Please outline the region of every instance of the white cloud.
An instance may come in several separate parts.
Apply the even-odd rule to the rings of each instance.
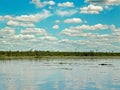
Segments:
[[[11,20],[15,21],[28,22],[37,22],[41,20],[45,19],[51,16],[51,15],[50,11],[46,10],[44,10],[40,13],[27,15],[15,16],[6,15],[4,16],[0,16],[2,20]]]
[[[0,30],[0,35],[4,36],[9,35],[13,35],[15,33],[15,29],[14,28],[6,27]]]
[[[58,6],[61,7],[74,7],[74,3],[72,2],[65,2],[63,3],[58,3]]]
[[[28,40],[35,39],[35,36],[33,35],[26,35],[21,34],[17,35],[13,35],[15,36],[12,38],[19,40]]]
[[[66,11],[68,10],[61,11],[63,10],[58,10],[55,12],[59,15],[63,17],[64,16],[69,16],[73,15],[77,13],[77,10],[70,10]]]
[[[120,4],[120,0],[106,0],[106,4],[111,5],[119,5]]]
[[[120,28],[116,28],[115,25],[111,25],[111,29],[113,33],[113,35],[118,37],[119,38],[120,38]],[[117,38],[116,40],[118,40]],[[119,39],[119,40],[120,40],[120,39]]]
[[[10,20],[7,22],[8,27],[9,26],[16,26],[29,27],[34,27],[35,25],[33,23],[29,22],[21,22]]]
[[[30,22],[37,22],[44,19],[48,18],[50,15],[51,17],[51,15],[50,11],[46,10],[42,10],[44,11],[41,13],[30,15],[24,15],[18,16],[12,19],[19,21]]]
[[[47,33],[45,29],[39,28],[27,28],[24,30],[20,30],[22,31],[19,33],[23,34],[34,35],[47,35]]]
[[[108,27],[110,26],[101,24],[97,24],[92,26],[87,25],[83,25],[77,28],[79,28],[83,30],[104,30],[110,28]]]
[[[55,3],[53,0],[45,1],[41,2],[40,0],[33,0],[29,3],[35,4],[37,8],[41,8],[46,6],[49,5],[51,6],[56,4]]]
[[[50,36],[46,36],[39,38],[40,40],[47,41],[56,41],[58,39],[56,37]]]
[[[60,23],[60,20],[56,20],[55,23]]]
[[[101,6],[96,6],[91,4],[86,7],[80,8],[80,13],[89,14],[99,14],[100,11],[103,11],[103,7]]]
[[[74,27],[66,28],[63,30],[62,31],[60,34],[70,36],[93,36],[93,34],[91,33],[83,33],[83,30],[104,30],[109,28],[109,26],[100,24],[97,24],[92,26],[86,25],[76,26]]]
[[[3,16],[0,16],[0,20],[3,20]]]
[[[13,17],[9,15],[1,16],[4,18],[2,19],[8,20],[12,20],[13,18]]]
[[[74,30],[66,28],[67,29],[65,29],[59,34],[62,35],[68,36],[79,37],[83,37],[92,36],[92,33],[83,33],[82,31]]]
[[[71,29],[72,29],[75,30],[73,29],[80,30],[104,30],[109,28],[109,26],[107,25],[100,24],[97,24],[93,25],[89,26],[91,25],[82,25],[74,27],[71,27]]]
[[[116,51],[120,50],[119,48],[120,42],[120,38],[119,40],[120,36],[120,28],[116,28],[115,25],[107,26],[109,25],[103,25],[97,24],[99,25],[88,26],[90,25],[84,26],[86,25],[82,26],[84,25],[80,26],[67,28],[63,30],[60,34],[63,35],[75,37],[82,37],[80,38],[85,37],[88,39],[84,41],[90,40],[89,41],[89,43],[85,42],[85,44],[89,44],[85,46],[82,46],[88,48],[90,49],[90,48],[94,50],[95,50],[95,47],[97,50],[97,47],[101,48],[101,50],[104,49],[108,51],[114,49],[118,50]],[[93,32],[90,33],[88,32],[84,32],[84,30],[104,30],[107,29],[111,31],[111,30],[114,31],[109,34],[91,33]]]
[[[55,25],[51,28],[55,29],[59,29],[59,25]]]
[[[79,18],[71,18],[64,20],[64,23],[82,23],[82,20]]]
[[[109,5],[119,5],[120,4],[120,0],[95,0],[97,1],[90,0],[86,0],[84,1],[96,4],[100,4]]]
[[[109,27],[114,31],[110,34],[99,34],[89,33],[81,32],[85,29],[86,29],[85,25],[81,25],[81,28],[80,26],[72,27],[64,29],[63,34],[66,34],[67,36],[83,36],[88,38],[84,40],[82,40],[78,37],[76,38],[79,38],[75,40],[73,39],[69,39],[66,37],[62,39],[58,39],[57,37],[51,36],[47,34],[47,35],[43,35],[43,32],[39,32],[45,29],[33,28],[26,28],[29,30],[22,30],[19,34],[15,35],[15,33],[14,28],[6,27],[0,30],[0,42],[1,46],[0,49],[3,50],[27,50],[31,49],[50,50],[69,51],[76,51],[74,50],[80,51],[84,51],[97,50],[101,51],[105,50],[110,51],[114,50],[119,51],[120,49],[119,47],[120,43],[120,35],[118,35],[120,30],[120,28],[116,28],[115,25],[107,26]],[[98,24],[91,26],[90,25],[86,25],[88,29],[88,27],[93,30],[98,30],[99,24],[97,25]],[[1,35],[2,34],[6,37],[1,37]],[[37,35],[42,35],[44,36],[35,36]],[[106,28],[101,28],[100,30],[104,29]],[[104,27],[104,25],[102,26]],[[115,46],[114,44],[115,42]],[[67,44],[67,48],[66,46]],[[99,46],[99,50],[98,48]]]

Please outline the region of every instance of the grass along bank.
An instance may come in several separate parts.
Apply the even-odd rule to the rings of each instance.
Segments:
[[[59,52],[44,51],[0,51],[0,58],[1,60],[6,59],[35,59],[48,58],[52,58],[50,59],[55,58],[74,58],[72,59],[78,58],[76,59],[80,58],[84,59],[91,58],[91,59],[94,58],[101,58],[99,59],[104,58],[104,59],[107,58],[105,59],[110,58],[116,58],[120,59],[120,52],[61,52],[57,51]]]

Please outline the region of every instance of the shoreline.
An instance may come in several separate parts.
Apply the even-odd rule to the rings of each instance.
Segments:
[[[0,60],[8,60],[6,59],[10,60],[14,59],[13,60],[17,59],[15,60],[24,59],[31,59],[29,60],[33,59],[31,60],[36,59],[40,60],[43,59],[120,59],[120,52],[92,52],[94,51],[86,52],[67,52],[51,51],[39,51],[33,50],[35,51],[0,51]]]
[[[120,56],[3,56],[5,57],[0,57],[0,60],[21,60],[26,59],[33,60],[37,60],[48,59],[46,60],[53,59],[120,59]]]

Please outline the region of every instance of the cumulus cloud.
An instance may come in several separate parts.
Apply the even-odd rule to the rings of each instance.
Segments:
[[[35,39],[35,36],[33,35],[28,35],[20,34],[18,35],[14,35],[13,38],[19,40],[28,40]]]
[[[116,28],[115,25],[111,25],[109,26],[107,25],[98,24],[90,26],[88,25],[83,25],[74,27],[66,28],[59,34],[69,36],[75,37],[79,37],[84,38],[84,37],[88,38],[84,41],[88,41],[87,40],[90,42],[84,42],[83,44],[87,45],[86,46],[82,46],[83,48],[86,47],[86,48],[95,50],[96,49],[97,51],[97,47],[101,48],[101,50],[104,50],[109,51],[115,49],[116,49],[116,51],[120,50],[119,48],[120,42],[120,38],[119,40],[120,36],[120,28]],[[88,32],[84,32],[84,30],[104,30],[107,29],[111,31],[111,30],[113,31],[109,34],[104,34],[96,33],[90,32],[92,33]],[[77,41],[77,43],[76,43],[72,41],[75,45],[77,44],[82,45],[81,42]],[[69,43],[69,41],[68,40],[65,40],[61,42],[65,42]],[[114,44],[115,42],[115,46]],[[103,47],[104,45],[104,49]]]
[[[4,36],[9,35],[14,35],[15,31],[15,29],[14,28],[6,27],[0,30],[0,35]]]
[[[120,37],[120,28],[116,28],[115,25],[111,25],[111,29],[113,33],[113,35],[118,37],[119,39]],[[116,40],[118,40],[117,38]]]
[[[78,26],[67,28],[63,30],[63,34],[64,34],[68,36],[78,36],[87,37],[87,39],[85,40],[79,40],[81,38],[78,38],[78,40],[69,39],[67,37],[63,39],[59,39],[56,37],[48,35],[44,35],[40,32],[38,32],[44,30],[44,29],[36,28],[36,30],[34,28],[28,28],[28,30],[21,30],[21,32],[19,34],[15,35],[14,28],[6,27],[0,30],[0,37],[3,32],[4,37],[5,36],[6,36],[5,38],[3,37],[0,38],[0,43],[3,51],[4,50],[23,50],[35,49],[46,50],[53,50],[70,51],[75,51],[77,48],[77,51],[83,50],[81,51],[86,51],[86,48],[89,52],[91,50],[95,50],[99,47],[102,52],[103,49],[109,51],[115,49],[118,51],[120,50],[119,46],[117,46],[120,45],[120,35],[117,34],[120,29],[115,27],[115,25],[111,25],[110,27],[113,31],[112,34],[101,34],[87,33],[83,32],[84,28],[86,30],[85,24],[80,26],[82,27]],[[99,30],[105,29],[105,25],[100,24],[96,24],[91,26],[90,25],[86,25],[88,29],[88,27],[90,28],[87,30],[93,29],[91,30],[96,30],[100,29],[97,27],[101,27],[101,25],[104,27]],[[117,43],[119,45],[113,45],[112,43]],[[42,35],[44,36],[37,36],[36,38],[36,35]],[[40,34],[35,34],[38,33]],[[67,44],[67,49],[66,47]],[[2,47],[5,46],[4,48]],[[79,47],[81,46],[82,48]],[[37,31],[38,30],[39,29],[39,31]]]
[[[60,20],[56,20],[55,23],[60,23]]]
[[[46,10],[42,10],[44,11],[41,13],[30,15],[23,15],[15,17],[14,19],[19,21],[23,21],[26,22],[24,21],[31,22],[37,22],[44,19],[48,18],[50,15],[51,17],[51,15],[50,11]]]
[[[20,33],[22,34],[35,35],[47,35],[47,33],[45,29],[39,28],[27,28],[23,30],[22,29]]]
[[[41,20],[45,19],[51,16],[51,15],[50,11],[46,10],[44,10],[40,13],[27,15],[15,16],[6,15],[4,16],[0,16],[2,20],[11,20],[15,21],[28,22],[37,22]]]
[[[82,26],[71,27],[71,29],[84,30],[104,30],[110,28],[108,27],[110,26],[101,24],[98,24],[94,25],[90,25],[92,26],[88,25],[80,25]]]
[[[71,18],[64,20],[64,23],[82,23],[82,20],[79,18]]]
[[[65,29],[59,34],[62,35],[75,37],[83,37],[92,36],[94,34],[90,33],[84,33],[81,31],[74,30],[68,29],[67,28]]]
[[[54,47],[54,44],[57,40],[57,38],[53,36],[48,35],[46,31],[47,30],[45,30],[41,28],[27,28],[23,30],[22,30],[18,33],[16,35],[15,30],[14,28],[6,27],[0,30],[0,42],[1,46],[6,46],[3,48],[4,47],[0,48],[2,50],[28,50],[32,48],[34,49],[37,45],[37,49],[43,48],[44,47],[46,48],[50,45],[52,49],[52,44]],[[39,47],[38,46],[42,45],[43,46]],[[45,48],[44,50],[46,50]]]
[[[77,10],[63,10],[65,11],[61,10],[57,10],[56,13],[61,16],[63,17],[64,16],[69,16],[73,15],[77,13]]]
[[[103,11],[103,7],[101,6],[96,6],[91,4],[86,7],[84,7],[80,8],[80,13],[89,14],[99,14],[100,11]]]
[[[0,16],[0,21],[3,20],[3,16]]]
[[[120,0],[85,0],[86,2],[95,3],[93,4],[98,4],[111,5],[119,5],[120,4]]]
[[[74,7],[74,3],[72,2],[65,2],[63,3],[58,3],[58,6],[61,7]]]
[[[60,34],[70,36],[88,36],[93,34],[91,33],[83,33],[83,30],[104,30],[109,28],[109,26],[100,24],[97,24],[92,26],[88,25],[84,25],[78,26],[67,28],[66,28],[63,30],[62,31]]]
[[[8,27],[9,26],[16,26],[29,27],[34,27],[35,25],[33,23],[29,22],[21,22],[10,20],[7,22]]]
[[[51,28],[55,29],[59,29],[59,25],[55,25]]]
[[[41,0],[33,0],[29,3],[34,4],[35,4],[37,8],[40,8],[44,7],[48,5],[53,6],[51,5],[55,5],[55,2],[53,0],[45,1],[41,2]]]
[[[56,37],[50,36],[46,36],[38,38],[41,40],[48,41],[56,41],[58,39]]]
[[[120,4],[120,0],[105,0],[105,3],[108,5],[119,5]]]

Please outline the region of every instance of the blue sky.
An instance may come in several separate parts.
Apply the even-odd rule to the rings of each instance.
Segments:
[[[120,50],[120,0],[0,0],[0,50],[31,50],[29,49],[38,50],[63,51],[110,51],[119,52]]]

